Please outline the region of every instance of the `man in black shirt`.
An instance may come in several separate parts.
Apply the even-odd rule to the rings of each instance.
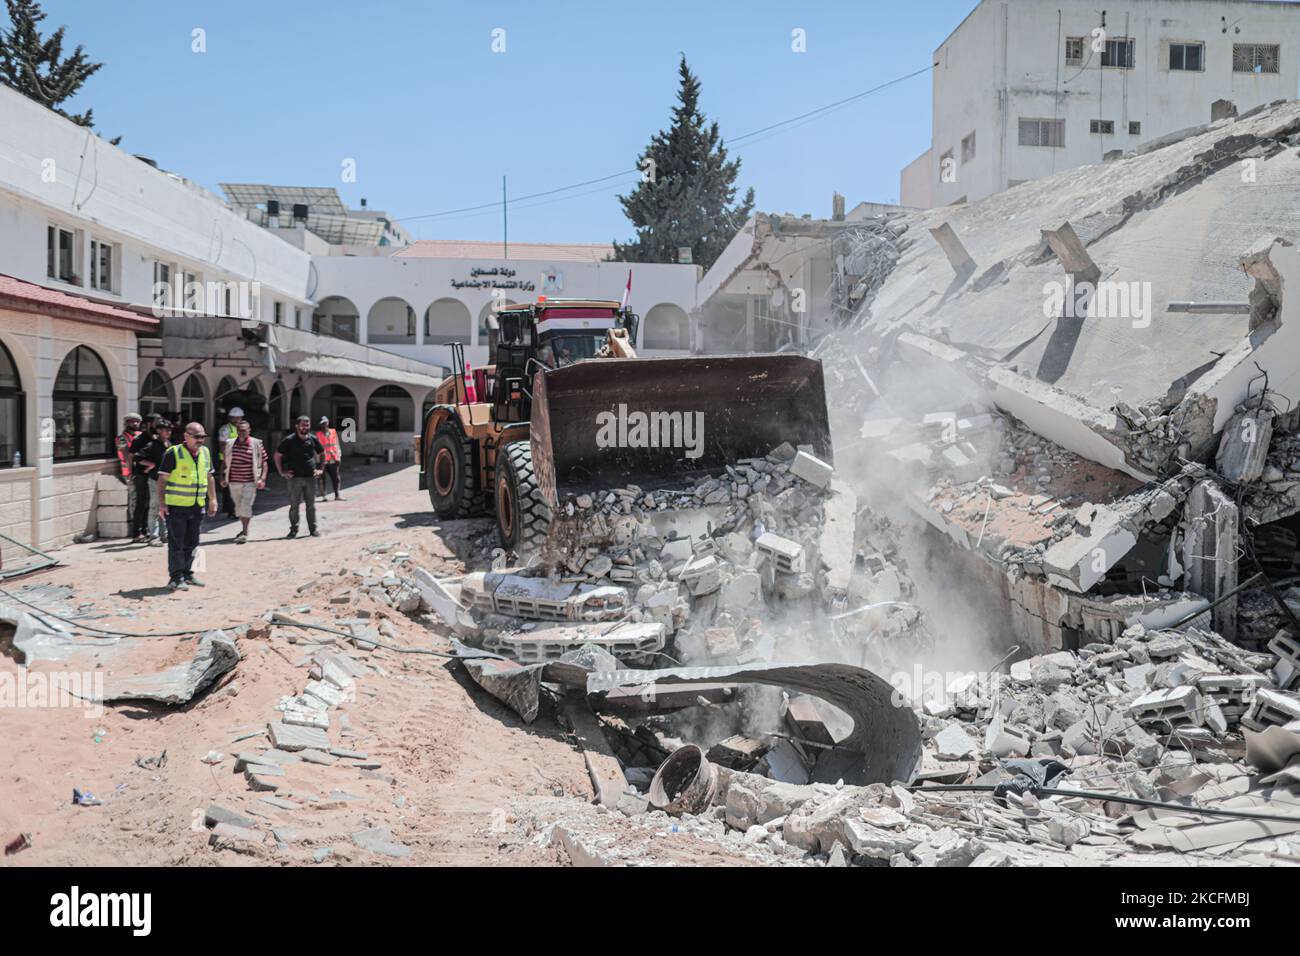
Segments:
[[[295,431],[284,438],[275,452],[274,459],[278,473],[287,480],[290,499],[290,529],[286,537],[294,538],[298,532],[300,504],[305,503],[307,520],[310,536],[319,536],[316,519],[316,480],[321,474],[320,462],[325,449],[311,432],[310,416],[300,414],[295,423]]]
[[[141,457],[146,449],[156,438],[156,424],[160,417],[156,414],[152,413],[145,417],[143,430],[132,440],[129,446],[134,490],[134,503],[130,520],[134,543],[144,543],[149,540],[150,468]]]
[[[166,451],[171,446],[172,424],[161,417],[154,425],[153,432],[148,441],[141,443],[139,439],[132,445],[132,451],[138,466],[146,473],[149,484],[148,509],[145,532],[150,545],[161,546],[167,543],[166,523],[159,513],[160,498],[155,478]]]

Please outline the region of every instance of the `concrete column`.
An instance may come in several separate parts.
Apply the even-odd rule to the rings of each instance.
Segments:
[[[1237,506],[1213,481],[1203,480],[1194,485],[1187,498],[1184,523],[1183,563],[1187,571],[1187,589],[1213,601],[1235,588],[1238,583],[1238,539],[1239,515]],[[1237,597],[1215,608],[1211,615],[1212,626],[1223,638],[1232,641],[1236,636]]]
[[[36,533],[35,542],[38,547],[49,547],[55,538],[55,499],[53,461],[53,391],[58,369],[54,359],[54,320],[46,315],[39,318],[39,334],[36,344],[35,361],[37,372],[34,394],[37,406],[37,421],[38,433],[32,445],[36,448],[37,458],[35,462],[37,474],[34,491],[33,510]]]

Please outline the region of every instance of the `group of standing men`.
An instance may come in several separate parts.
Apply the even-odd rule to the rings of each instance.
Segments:
[[[230,409],[228,423],[219,430],[218,466],[214,469],[205,428],[196,421],[185,426],[181,442],[172,443],[172,423],[152,414],[146,422],[134,413],[125,417],[123,434],[117,440],[121,479],[131,484],[129,514],[134,542],[168,546],[169,591],[204,585],[192,572],[204,516],[216,516],[219,484],[227,504],[227,513],[241,521],[241,529],[234,540],[239,545],[246,544],[257,492],[265,488],[269,461],[263,441],[251,435],[251,427],[240,407]],[[298,535],[300,506],[305,503],[309,535],[319,537],[315,508],[317,492],[325,498],[324,476],[329,475],[336,500],[341,500],[339,469],[341,458],[338,435],[327,418],[321,418],[318,431],[312,434],[309,416],[300,415],[292,432],[281,441],[273,457],[276,470],[287,481],[290,500],[288,539]]]

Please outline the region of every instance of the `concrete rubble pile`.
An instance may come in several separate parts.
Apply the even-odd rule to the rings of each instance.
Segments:
[[[556,516],[551,548],[524,566],[470,574],[457,581],[424,581],[426,607],[446,604],[445,619],[463,642],[527,663],[554,660],[585,643],[598,645],[627,665],[652,666],[661,653],[667,662],[729,664],[776,660],[779,635],[771,627],[767,609],[841,611],[871,583],[857,569],[857,498],[833,476],[832,467],[806,450],[785,443],[763,458],[741,460],[721,474],[680,489],[616,488],[598,496],[580,495]]]

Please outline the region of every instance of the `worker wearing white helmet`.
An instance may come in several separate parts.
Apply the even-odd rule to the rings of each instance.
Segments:
[[[240,406],[234,406],[228,412],[228,422],[220,427],[218,431],[218,446],[219,461],[217,473],[222,474],[225,466],[223,454],[228,442],[234,441],[238,436],[238,426],[245,418],[245,412]],[[222,507],[227,517],[235,517],[235,504],[228,488],[222,487]]]

